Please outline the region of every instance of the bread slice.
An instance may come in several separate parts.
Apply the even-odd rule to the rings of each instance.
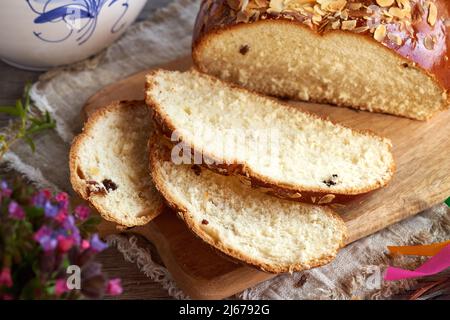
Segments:
[[[143,101],[131,101],[129,102],[115,102],[97,111],[90,116],[81,134],[74,139],[70,152],[70,177],[73,188],[79,195],[97,209],[103,218],[127,227],[131,227],[146,224],[162,212],[163,202],[152,181],[148,169],[148,160],[147,141],[154,132],[153,123],[151,119],[151,111]]]
[[[227,177],[194,165],[176,165],[170,159],[170,151],[154,144],[151,148],[151,173],[158,189],[170,205],[184,221],[192,232],[214,248],[230,257],[273,273],[300,271],[325,264],[331,261],[344,244],[346,237],[346,228],[343,220],[330,209],[324,206],[316,206],[275,198],[240,183],[236,177]]]
[[[332,1],[299,1],[295,0],[277,1],[262,1],[258,0],[240,1],[212,0],[203,1],[198,15],[193,38],[193,60],[196,67],[201,71],[265,94],[301,100],[328,103],[370,111],[388,113],[421,120],[428,119],[438,112],[450,108],[450,28],[448,22],[450,18],[450,0],[410,1],[389,1],[369,0],[335,1],[343,13],[336,12],[337,7],[332,5]],[[400,12],[401,17],[392,18],[392,12]],[[376,28],[369,25],[377,20],[380,25]]]
[[[175,146],[173,150],[174,155],[183,154],[183,163],[199,163],[220,173],[239,175],[244,182],[253,186],[263,188],[268,192],[282,197],[310,203],[325,204],[334,202],[341,203],[358,194],[365,193],[385,185],[392,177],[394,170],[394,162],[389,140],[367,132],[356,131],[304,112],[296,108],[231,85],[207,75],[194,71],[181,73],[173,71],[157,70],[147,76],[146,103],[154,109],[154,117],[159,127]],[[183,143],[177,145],[178,139]],[[189,157],[193,151],[195,156]]]

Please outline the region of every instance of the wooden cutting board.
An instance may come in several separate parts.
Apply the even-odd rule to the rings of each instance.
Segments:
[[[297,107],[328,117],[332,120],[341,122],[350,127],[360,129],[369,129],[391,139],[394,146],[393,150],[398,170],[389,186],[371,193],[350,203],[345,207],[338,210],[347,224],[349,235],[349,243],[374,233],[385,227],[415,214],[445,200],[450,194],[450,111],[439,114],[426,123],[388,115],[365,112],[325,105],[293,102]],[[274,276],[243,265],[237,264],[219,255],[189,232],[173,212],[167,211],[145,226],[128,230],[142,235],[153,243],[178,286],[190,297],[198,299],[221,299],[232,295]],[[104,88],[89,99],[84,110],[86,114],[114,100],[144,99],[144,78],[148,69]],[[184,58],[161,67],[177,70],[187,70],[191,65],[191,58]],[[114,225],[106,223],[101,231],[105,234],[118,232]]]

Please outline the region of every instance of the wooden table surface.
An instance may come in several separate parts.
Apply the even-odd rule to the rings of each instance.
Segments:
[[[168,299],[169,297],[166,290],[160,285],[154,282],[140,272],[135,264],[125,261],[122,255],[114,248],[109,248],[100,254],[97,260],[103,264],[103,269],[109,277],[121,277],[124,289],[124,293],[117,299]],[[0,105],[4,105],[13,104],[17,98],[21,96],[25,82],[35,82],[38,78],[41,72],[36,72],[21,70],[10,66],[0,61]],[[156,8],[163,7],[172,1],[170,0],[149,0],[137,21],[142,20]],[[4,116],[0,116],[0,128],[7,124],[8,118]]]

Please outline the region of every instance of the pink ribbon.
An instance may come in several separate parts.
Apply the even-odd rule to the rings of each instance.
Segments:
[[[446,246],[421,266],[415,270],[407,270],[394,267],[388,267],[384,276],[384,280],[388,281],[392,281],[426,276],[432,275],[441,272],[450,267],[450,244]]]

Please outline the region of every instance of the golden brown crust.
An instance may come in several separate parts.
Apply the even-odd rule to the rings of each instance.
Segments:
[[[219,158],[202,150],[203,157],[209,159],[206,164],[204,161],[201,165],[215,172],[224,175],[234,175],[239,177],[240,181],[253,187],[261,189],[265,192],[283,199],[287,199],[305,203],[325,205],[338,203],[343,204],[374,190],[386,186],[391,179],[395,171],[395,162],[393,161],[389,169],[391,175],[384,180],[362,189],[350,189],[340,192],[329,190],[325,188],[309,188],[299,185],[284,184],[261,175],[253,171],[247,164],[238,162],[222,164]],[[152,75],[156,74],[161,71],[158,69],[151,71],[147,76],[146,91],[146,102],[149,107],[153,109],[153,118],[160,134],[164,136],[167,142],[173,145],[178,142],[170,141],[172,134],[176,129],[172,121],[164,116],[158,103],[154,101],[147,93],[152,87],[156,85],[152,80]],[[223,86],[228,86],[234,89],[273,100],[291,110],[291,112],[302,112],[321,120],[325,121],[329,121],[336,125],[344,126],[314,114],[299,109],[299,108],[238,86],[232,83],[225,82],[208,75],[199,73],[203,77],[205,77],[214,82],[220,82]],[[356,132],[374,137],[381,140],[388,141],[387,139],[376,134],[368,130],[362,130],[350,129]],[[189,141],[181,137],[180,141],[189,146],[193,154],[198,148]],[[392,148],[389,140],[390,153]],[[197,72],[194,69],[190,72]]]
[[[323,207],[327,213],[339,222],[343,236],[336,250],[328,255],[312,260],[307,265],[303,264],[293,264],[289,265],[281,264],[268,264],[252,258],[240,252],[228,247],[214,239],[207,233],[203,231],[199,224],[195,222],[188,210],[180,204],[176,197],[166,186],[156,168],[157,162],[161,159],[157,139],[155,136],[149,140],[150,160],[150,170],[154,182],[157,188],[162,195],[169,207],[174,210],[187,226],[190,231],[214,249],[239,262],[244,263],[257,268],[263,271],[276,274],[280,273],[301,271],[325,265],[333,260],[336,256],[339,249],[345,246],[347,237],[347,229],[344,222],[340,216],[328,207]]]
[[[242,25],[276,20],[292,23],[312,30],[319,35],[325,35],[332,32],[349,32],[363,36],[371,41],[379,44],[398,56],[402,57],[406,63],[412,63],[435,81],[447,95],[447,100],[450,104],[450,63],[449,59],[450,41],[450,4],[445,0],[406,0],[411,8],[405,18],[391,17],[387,14],[382,14],[381,29],[388,30],[381,39],[375,36],[377,27],[368,28],[369,7],[387,11],[392,8],[384,8],[379,6],[376,0],[356,0],[342,1],[347,4],[343,11],[347,10],[345,20],[338,15],[320,10],[322,16],[315,21],[316,11],[310,12],[293,10],[278,12],[270,8],[270,0],[250,0],[244,11],[242,7],[243,2],[238,0],[204,0],[201,5],[195,25],[192,47],[194,65],[199,66],[197,51],[201,43],[207,36],[221,30],[226,30]],[[332,28],[333,21],[339,21],[339,26],[345,21],[355,21],[354,27],[350,29]],[[435,7],[437,13],[432,26],[430,22],[430,14],[431,8],[429,2]],[[356,3],[364,6],[355,10],[348,8]],[[396,1],[392,6],[396,9],[402,8]],[[304,5],[313,7],[315,1],[308,1],[313,3]],[[396,43],[397,36],[400,42]]]
[[[150,215],[143,216],[138,218],[132,222],[120,218],[112,212],[98,204],[95,200],[95,197],[104,196],[100,194],[90,194],[90,193],[82,179],[83,172],[81,172],[77,164],[77,156],[83,140],[90,137],[89,135],[96,121],[108,113],[118,109],[119,108],[129,108],[131,109],[143,105],[144,101],[115,101],[108,105],[95,111],[88,119],[83,128],[82,133],[75,137],[72,143],[69,156],[70,181],[75,192],[83,199],[88,201],[91,206],[97,210],[104,219],[114,222],[120,225],[120,226],[133,227],[146,224],[161,213],[163,209],[163,204],[162,202],[157,210]]]

